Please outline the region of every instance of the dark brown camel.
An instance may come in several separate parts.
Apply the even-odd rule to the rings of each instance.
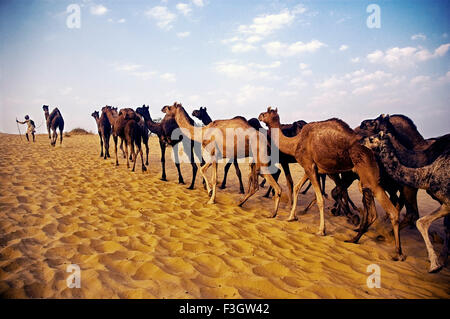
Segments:
[[[99,112],[98,111],[94,111],[91,115],[95,120],[97,125],[98,133],[100,141],[101,150],[100,157],[104,157],[105,160],[108,157],[110,157],[109,150],[109,140],[111,132],[111,127],[108,120],[106,116],[102,113],[102,117],[99,116]],[[103,147],[105,150],[105,152],[103,152]]]
[[[127,168],[129,168],[128,145],[131,149],[131,156],[133,160],[133,166],[132,170],[134,172],[138,153],[140,154],[142,165],[142,171],[147,171],[144,162],[141,144],[143,132],[138,123],[140,121],[140,117],[136,114],[134,110],[130,108],[121,109],[118,114],[111,106],[104,106],[102,111],[108,119],[112,126],[112,131],[115,148],[116,166],[119,165],[117,153],[117,148],[118,138],[120,137],[123,143],[125,141],[125,146],[124,150],[127,161]],[[135,153],[135,145],[137,149]]]
[[[279,130],[280,122],[277,109],[273,110],[269,107],[267,112],[261,113],[258,119],[268,125],[272,130],[272,137],[279,146],[279,150],[295,157],[298,163],[304,168],[305,174],[294,187],[292,208],[289,220],[296,220],[295,212],[299,190],[308,178],[313,185],[320,213],[319,235],[325,235],[324,205],[318,179],[318,173],[327,174],[331,177],[336,174],[353,170],[359,176],[365,209],[358,234],[352,241],[357,242],[362,235],[376,219],[377,215],[372,195],[373,194],[385,211],[389,214],[394,231],[396,253],[394,260],[405,260],[402,252],[398,224],[399,212],[392,204],[379,184],[379,169],[373,154],[368,148],[359,144],[359,137],[346,123],[338,119],[334,119],[306,124],[297,136],[290,138],[283,135]]]
[[[268,168],[269,164],[269,158],[267,154],[267,141],[265,135],[255,129],[242,117],[237,117],[227,120],[216,120],[204,127],[195,127],[181,104],[174,103],[174,105],[164,107],[165,112],[173,118],[184,133],[197,142],[201,144],[202,152],[206,157],[206,163],[200,168],[200,172],[206,183],[207,190],[210,195],[209,204],[215,203],[217,178],[217,161],[221,158],[225,157],[230,158],[246,158],[252,155],[251,172],[249,182],[248,191],[239,204],[241,206],[258,190],[257,174],[261,173],[262,175],[275,190],[275,204],[274,211],[272,215],[276,215],[278,209],[281,192],[281,188],[273,178]],[[205,174],[209,166],[213,166],[212,188]],[[231,141],[232,145],[227,145]]]
[[[60,146],[62,143],[63,137],[64,121],[62,115],[59,110],[58,108],[54,108],[52,112],[49,115],[49,108],[47,105],[43,105],[43,108],[46,120],[47,128],[49,136],[49,139],[51,139],[51,146],[55,146],[57,139],[58,135],[57,133],[57,129],[59,129],[60,135]],[[52,137],[50,134],[50,128],[52,131]]]
[[[431,164],[416,168],[408,167],[402,164],[400,159],[396,156],[396,151],[391,142],[389,136],[381,132],[378,137],[371,140],[372,144],[379,148],[381,161],[384,167],[389,174],[394,179],[401,183],[404,183],[414,188],[424,189],[436,200],[441,204],[440,208],[428,215],[419,218],[416,224],[418,229],[422,235],[426,245],[430,262],[429,272],[438,272],[444,265],[448,255],[450,240],[450,181],[450,147],[449,143],[443,148],[441,153]],[[445,216],[444,224],[446,225],[446,238],[443,251],[441,255],[445,261],[440,262],[434,250],[428,234],[428,230],[432,222]]]
[[[164,106],[161,111],[166,114],[165,115],[161,122],[161,126],[163,137],[167,144],[172,146],[174,159],[178,174],[180,184],[185,184],[181,172],[178,146],[181,141],[184,153],[186,154],[192,167],[192,178],[190,186],[187,188],[191,190],[195,188],[195,183],[198,167],[194,155],[201,160],[201,166],[204,162],[201,152],[201,147],[199,143],[187,137],[180,131],[174,115],[170,112],[166,112],[168,106]],[[186,114],[188,120],[191,125],[194,125],[194,120]]]
[[[155,123],[152,119],[149,112],[149,106],[144,105],[136,109],[136,112],[141,115],[144,119],[147,126],[150,131],[158,136],[160,147],[161,152],[161,156],[162,176],[160,180],[167,181],[166,175],[165,164],[165,156],[166,148],[168,145],[173,147],[173,151],[175,163],[177,170],[180,184],[185,184],[181,172],[180,163],[178,155],[178,144],[183,138],[173,140],[171,137],[173,130],[177,127],[175,120],[167,116],[159,123]],[[192,143],[187,143],[190,142],[186,139],[183,143],[184,150],[186,150],[186,147],[191,150],[191,154],[193,155],[191,147]],[[197,174],[196,173],[198,168],[192,158],[193,168],[193,173]],[[195,175],[193,175],[192,183],[188,189],[193,189],[195,185]]]

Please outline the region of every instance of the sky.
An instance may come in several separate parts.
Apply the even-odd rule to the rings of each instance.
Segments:
[[[206,106],[212,119],[227,119],[235,116],[256,117],[270,106],[278,108],[282,124],[297,120],[314,121],[337,117],[356,128],[363,119],[374,118],[381,114],[405,114],[413,120],[425,139],[450,133],[450,1],[374,1],[180,0],[147,1],[141,0],[69,0],[0,0],[0,132],[18,133],[15,119],[30,115],[42,133],[46,131],[42,105],[59,108],[65,120],[66,131],[79,127],[96,132],[96,125],[91,113],[105,105],[135,108],[144,104],[149,105],[152,118],[162,118],[161,107],[180,101],[189,113],[201,106]],[[72,4],[79,6],[79,28],[74,28],[73,10],[67,7]],[[379,10],[367,10],[370,4],[376,4]]]

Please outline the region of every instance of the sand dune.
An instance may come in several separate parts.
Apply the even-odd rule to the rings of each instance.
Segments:
[[[241,208],[236,205],[239,198],[237,180],[232,167],[229,176],[228,189],[218,191],[217,205],[206,205],[208,198],[198,178],[195,191],[186,190],[191,177],[191,165],[181,165],[186,185],[179,185],[175,167],[171,161],[167,161],[168,182],[160,181],[159,145],[155,137],[151,138],[150,170],[143,174],[138,164],[135,174],[127,170],[124,159],[120,158],[120,166],[115,168],[113,159],[105,160],[99,157],[98,135],[65,137],[62,147],[51,148],[47,135],[39,135],[35,144],[24,142],[16,135],[0,134],[0,296],[10,298],[450,298],[450,271],[448,266],[437,274],[427,274],[428,262],[424,242],[416,229],[404,229],[401,234],[404,253],[408,256],[405,262],[393,262],[389,256],[394,253],[390,223],[383,220],[384,212],[378,207],[379,221],[358,244],[345,243],[354,233],[344,217],[333,217],[330,212],[331,200],[326,200],[327,237],[315,236],[320,221],[316,206],[306,214],[299,216],[299,222],[286,223],[289,210],[285,195],[277,219],[265,219],[273,205],[271,200],[262,197],[263,189]],[[367,288],[367,268],[372,263],[381,267],[381,289]],[[66,267],[75,263],[81,267],[81,288],[68,288]],[[419,191],[419,206],[421,215],[429,213],[438,206],[425,192]],[[443,229],[441,220],[432,227],[436,250],[442,247]],[[314,197],[311,191],[299,199],[299,212]],[[360,197],[356,183],[351,186],[350,195],[360,207]],[[302,175],[302,169],[297,165],[291,165],[295,181]],[[386,241],[378,242],[374,239],[380,234],[386,235]],[[248,168],[241,165],[246,183]],[[327,193],[334,185],[327,180]],[[279,181],[286,192],[283,176]],[[218,169],[222,178],[222,165]]]

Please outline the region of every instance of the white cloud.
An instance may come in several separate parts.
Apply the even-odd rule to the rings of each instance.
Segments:
[[[169,82],[175,82],[176,80],[175,74],[171,73],[165,73],[160,75],[160,78]]]
[[[277,14],[267,14],[258,16],[252,20],[254,22],[250,25],[239,25],[238,31],[243,34],[250,35],[255,35],[266,36],[273,33],[273,32],[282,28],[292,23],[296,15],[288,10],[286,9]]]
[[[135,71],[141,68],[142,66],[143,65],[133,64],[124,64],[122,65],[116,65],[115,69],[118,71]]]
[[[144,81],[149,80],[149,79],[154,77],[157,73],[156,71],[145,71],[141,72],[130,72],[130,74],[139,78]]]
[[[292,56],[306,52],[312,53],[316,51],[326,45],[318,40],[311,40],[310,42],[306,43],[299,41],[292,44],[287,44],[276,41],[267,43],[263,47],[267,53],[272,56],[283,56],[285,57]]]
[[[203,7],[204,5],[204,4],[203,0],[192,0],[192,3],[197,6],[199,7]]]
[[[422,33],[417,33],[419,34],[415,34],[411,36],[411,40],[426,40],[426,36]]]
[[[260,36],[251,36],[247,38],[246,41],[246,42],[251,43],[255,43],[260,42],[263,38]]]
[[[176,5],[176,9],[180,11],[184,16],[188,16],[192,11],[192,10],[189,4],[183,3],[179,3]]]
[[[234,44],[231,48],[231,51],[234,53],[239,53],[251,51],[256,49],[256,47],[250,44],[242,43],[236,43],[238,44]]]
[[[300,73],[304,76],[309,76],[313,74],[312,70],[308,70],[310,69],[306,70],[305,70]]]
[[[341,84],[345,83],[343,79],[337,77],[337,76],[334,75],[326,79],[319,83],[316,83],[316,88],[329,89],[331,89],[341,85]]]
[[[340,46],[339,51],[344,51],[348,49],[349,48],[348,45],[343,44],[343,45]]]
[[[169,11],[167,7],[161,6],[156,6],[146,12],[145,14],[149,17],[157,21],[157,26],[162,29],[169,30],[172,28],[172,22],[176,19],[176,15]]]
[[[353,94],[358,95],[364,94],[373,91],[376,87],[376,86],[372,84],[370,84],[368,85],[354,89],[352,92]]]
[[[224,75],[230,78],[237,79],[243,78],[248,80],[257,79],[272,79],[277,80],[280,78],[273,75],[266,70],[276,68],[280,66],[282,62],[276,61],[268,65],[254,63],[242,64],[237,63],[233,61],[225,61],[223,62],[219,62],[214,65],[215,71]]]
[[[119,23],[125,23],[126,21],[126,19],[122,18],[117,21]]]
[[[188,31],[184,32],[179,32],[177,33],[177,37],[181,38],[185,38],[189,36],[190,36],[190,32]]]
[[[307,69],[308,67],[308,65],[304,63],[300,63],[299,66],[300,69],[303,70]]]
[[[71,93],[73,89],[71,87],[67,87],[61,90],[60,91],[61,95],[67,95]]]
[[[271,88],[260,86],[247,85],[240,89],[240,90],[238,94],[237,95],[236,100],[238,104],[243,104],[255,99],[256,97],[260,97],[265,94],[269,93],[273,91],[273,88]]]
[[[402,48],[396,47],[389,49],[384,52],[380,50],[377,50],[367,55],[368,61],[372,63],[379,63],[384,64],[390,67],[403,66],[412,66],[417,62],[421,62],[440,57],[444,56],[448,51],[450,47],[450,43],[442,45],[435,49],[433,53],[421,47],[406,47]]]
[[[101,5],[94,5],[90,7],[90,13],[94,15],[102,15],[106,14],[108,10],[105,6]]]
[[[302,79],[302,78],[297,77],[292,79],[288,82],[289,87],[290,86],[294,86],[293,87],[299,88],[307,86],[307,82]]]
[[[349,60],[353,63],[357,63],[360,62],[360,58],[358,57],[354,57],[356,58],[351,58],[351,60]]]
[[[420,75],[421,76],[417,76],[411,79],[411,84],[425,84],[429,82],[430,80],[430,76],[426,76]]]

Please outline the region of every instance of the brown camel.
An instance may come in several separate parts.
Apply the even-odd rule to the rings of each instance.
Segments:
[[[109,143],[111,132],[111,126],[108,119],[104,113],[100,116],[98,111],[96,111],[91,114],[91,116],[93,116],[96,121],[100,140],[101,150],[100,157],[104,157],[106,160],[109,156],[110,158],[109,147]],[[103,153],[103,147],[105,151]]]
[[[131,157],[133,160],[133,166],[132,170],[134,172],[137,158],[137,151],[140,155],[142,164],[142,171],[146,171],[146,169],[143,158],[143,154],[141,146],[142,136],[143,133],[138,123],[140,121],[140,117],[136,114],[134,110],[130,108],[121,109],[118,114],[111,106],[104,106],[102,111],[108,119],[112,126],[112,131],[115,148],[116,166],[119,165],[117,153],[117,148],[118,138],[120,137],[123,143],[125,141],[125,146],[124,150],[127,161],[127,168],[129,168],[128,145],[131,149]],[[135,153],[135,145],[137,149]]]
[[[49,108],[47,105],[43,105],[43,108],[46,120],[47,128],[49,136],[49,139],[51,139],[51,146],[55,146],[57,139],[58,135],[57,133],[57,129],[59,129],[60,133],[60,146],[62,143],[63,137],[64,121],[62,115],[59,110],[58,108],[54,108],[52,112],[49,115]],[[52,131],[52,137],[50,134],[50,128]]]
[[[277,110],[272,110],[270,106],[267,111],[260,114],[259,120],[267,124],[272,130],[272,136],[281,151],[295,157],[298,163],[304,168],[305,174],[294,187],[292,208],[289,220],[296,220],[295,212],[299,190],[308,178],[313,185],[320,213],[319,235],[325,235],[324,205],[318,179],[318,173],[327,174],[333,179],[333,175],[344,172],[352,171],[359,175],[360,183],[360,188],[363,194],[365,210],[358,234],[352,241],[357,242],[362,235],[376,219],[377,215],[372,195],[377,199],[385,211],[389,214],[394,231],[396,254],[393,260],[405,260],[402,252],[398,224],[399,212],[392,204],[379,184],[379,169],[373,154],[368,148],[358,143],[358,135],[344,122],[338,119],[331,119],[324,121],[307,123],[302,129],[299,135],[289,138],[280,133],[280,121]]]
[[[145,165],[149,165],[148,159],[149,153],[149,147],[148,143],[149,139],[149,129],[145,119],[141,114],[136,111],[140,108],[137,108],[135,113],[139,118],[138,124],[142,132],[141,134],[142,138],[142,141],[146,149],[146,160]]]
[[[448,255],[450,240],[450,179],[450,150],[448,143],[446,148],[442,150],[441,155],[436,158],[431,164],[421,167],[415,168],[408,167],[402,164],[396,154],[396,150],[391,143],[389,136],[381,132],[377,138],[373,138],[371,143],[376,145],[380,150],[380,155],[381,161],[387,172],[396,180],[416,188],[424,189],[436,200],[441,204],[440,208],[428,215],[421,217],[416,223],[418,229],[422,235],[426,245],[430,262],[429,272],[438,272],[444,265]],[[440,262],[434,250],[428,234],[428,230],[432,222],[445,216],[444,224],[446,225],[446,238],[443,251],[441,255],[445,261]]]
[[[210,204],[215,203],[217,178],[217,161],[221,158],[245,158],[252,156],[253,160],[251,164],[251,173],[249,177],[249,184],[247,193],[238,205],[242,206],[258,189],[257,174],[261,173],[262,175],[275,190],[275,206],[272,216],[277,214],[281,192],[281,188],[273,178],[268,168],[269,162],[269,158],[267,154],[267,141],[265,135],[255,130],[243,117],[237,117],[227,120],[216,120],[204,127],[195,127],[189,119],[189,117],[182,105],[175,102],[174,105],[165,107],[165,112],[173,117],[182,131],[191,138],[201,144],[202,152],[205,156],[206,163],[200,168],[200,172],[205,181],[208,192],[211,196],[208,202]],[[205,174],[207,170],[211,165],[213,167],[212,188]]]

